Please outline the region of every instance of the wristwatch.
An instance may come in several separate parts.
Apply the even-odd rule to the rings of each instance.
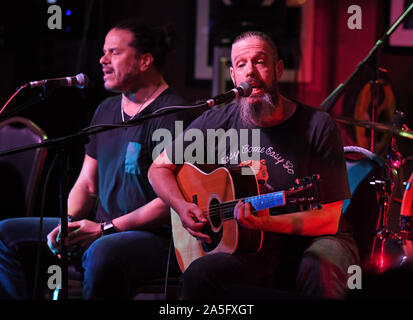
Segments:
[[[103,235],[108,235],[116,232],[114,225],[113,225],[112,221],[108,221],[100,223],[102,236]]]

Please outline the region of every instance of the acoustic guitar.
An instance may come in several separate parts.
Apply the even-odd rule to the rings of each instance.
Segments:
[[[176,177],[178,185],[185,199],[189,202],[197,204],[206,214],[207,222],[201,231],[210,236],[213,243],[209,244],[192,236],[182,225],[179,215],[171,208],[171,216],[173,237],[176,255],[182,272],[196,259],[208,254],[220,252],[232,254],[240,252],[257,252],[261,249],[263,238],[263,231],[250,230],[238,225],[237,221],[233,219],[233,213],[236,203],[240,200],[251,203],[251,209],[254,214],[261,210],[289,205],[299,206],[302,210],[311,210],[318,207],[318,184],[319,176],[315,174],[311,177],[296,180],[294,185],[289,190],[273,192],[259,195],[259,183],[253,170],[249,167],[242,167],[228,168],[220,167],[210,172],[205,172],[191,164],[185,163],[178,172]]]

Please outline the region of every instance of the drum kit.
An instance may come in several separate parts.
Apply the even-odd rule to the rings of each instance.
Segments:
[[[413,140],[413,130],[411,130],[405,125],[388,124],[362,120],[357,120],[339,116],[333,118],[338,122],[349,125],[362,127],[367,129],[371,129],[371,134],[377,131],[391,134],[391,140],[387,149],[385,157],[380,157],[370,150],[359,147],[345,147],[345,152],[352,152],[361,153],[366,157],[377,162],[382,166],[381,177],[373,177],[369,184],[375,186],[376,200],[378,203],[378,210],[376,228],[372,246],[371,247],[369,259],[369,265],[376,272],[382,273],[397,264],[402,264],[408,262],[413,262],[413,172],[407,182],[403,183],[403,196],[401,202],[398,225],[395,231],[390,231],[389,223],[390,207],[391,203],[394,199],[395,180],[398,175],[398,170],[407,160],[411,160],[411,155],[404,157],[398,150],[396,143],[398,138]],[[388,261],[389,255],[385,253],[386,243],[393,240],[399,246],[403,256],[397,261]],[[405,115],[397,110],[395,116],[403,116]]]
[[[396,212],[399,218],[397,227],[390,228],[390,209],[395,200],[395,186],[401,186],[399,173],[404,169],[403,165],[412,159],[412,148],[406,152],[410,154],[406,158],[399,150],[399,143],[413,140],[413,131],[405,125],[406,120],[403,113],[393,109],[394,113],[393,118],[390,124],[375,122],[378,118],[376,114],[379,110],[380,91],[383,87],[380,70],[385,70],[378,65],[378,51],[388,40],[390,36],[408,16],[413,10],[413,0],[404,9],[402,13],[391,25],[344,83],[340,83],[321,104],[321,109],[328,112],[348,88],[355,80],[359,81],[361,72],[367,72],[370,88],[370,102],[363,104],[369,108],[369,117],[372,121],[358,119],[365,116],[368,109],[364,110],[362,115],[355,115],[355,119],[343,117],[332,117],[338,122],[348,125],[370,129],[370,150],[359,147],[345,147],[345,150],[363,154],[364,159],[374,163],[374,164],[364,162],[361,170],[356,171],[359,175],[370,165],[369,171],[375,165],[380,167],[378,175],[370,180],[369,184],[375,187],[373,191],[369,187],[368,192],[375,195],[374,204],[377,208],[376,219],[376,228],[372,233],[373,243],[367,245],[368,267],[379,273],[383,273],[397,264],[405,266],[413,264],[413,173],[404,186],[404,190],[400,190],[403,194],[400,212]],[[379,151],[386,156],[375,155],[375,136],[379,132],[390,137],[384,145],[384,151]],[[387,254],[386,249],[389,243],[397,243],[398,248],[401,252],[401,259],[395,259],[395,255]],[[366,234],[364,227],[371,227],[363,221],[359,234]],[[357,208],[349,213],[355,212],[360,216],[366,213]],[[361,208],[366,208],[367,199],[361,198]],[[352,178],[349,174],[350,190],[354,185],[350,178]],[[345,206],[348,203],[344,202],[343,207],[343,212],[346,217]],[[355,199],[353,189],[351,202]],[[359,183],[361,179],[354,179]],[[349,164],[346,168],[349,172]],[[354,237],[357,243],[355,232]]]

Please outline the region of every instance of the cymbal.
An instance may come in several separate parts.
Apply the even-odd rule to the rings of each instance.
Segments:
[[[392,133],[401,137],[407,138],[413,140],[413,130],[404,130],[396,128],[392,125],[382,123],[378,123],[370,121],[364,120],[358,120],[350,118],[338,116],[334,116],[333,119],[339,122],[352,125],[363,127],[365,128],[383,132]]]

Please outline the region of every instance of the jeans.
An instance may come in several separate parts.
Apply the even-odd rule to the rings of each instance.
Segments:
[[[316,238],[309,242],[303,251],[297,250],[292,247],[283,251],[272,251],[235,255],[220,253],[206,255],[192,262],[184,273],[182,293],[184,299],[304,299],[345,299],[348,292],[347,287],[348,267],[353,264],[358,264],[359,260],[357,247],[351,235],[340,238],[329,236]]]
[[[133,298],[136,288],[148,281],[165,276],[167,266],[170,242],[170,236],[157,234],[149,231],[126,231],[105,236],[95,240],[92,244],[83,254],[81,263],[84,271],[83,284],[83,299],[129,299]],[[37,279],[34,275],[39,231],[39,218],[32,218],[16,218],[0,221],[0,299],[22,299],[41,298],[42,290],[47,289],[47,280],[51,275],[47,273],[47,269],[50,265],[59,264],[59,259],[51,253],[46,244],[46,235],[59,224],[60,218],[44,218],[41,244],[40,249],[40,266]],[[178,274],[179,270],[173,250],[172,249],[170,261],[170,274]],[[33,297],[33,285],[36,280],[38,290]]]

